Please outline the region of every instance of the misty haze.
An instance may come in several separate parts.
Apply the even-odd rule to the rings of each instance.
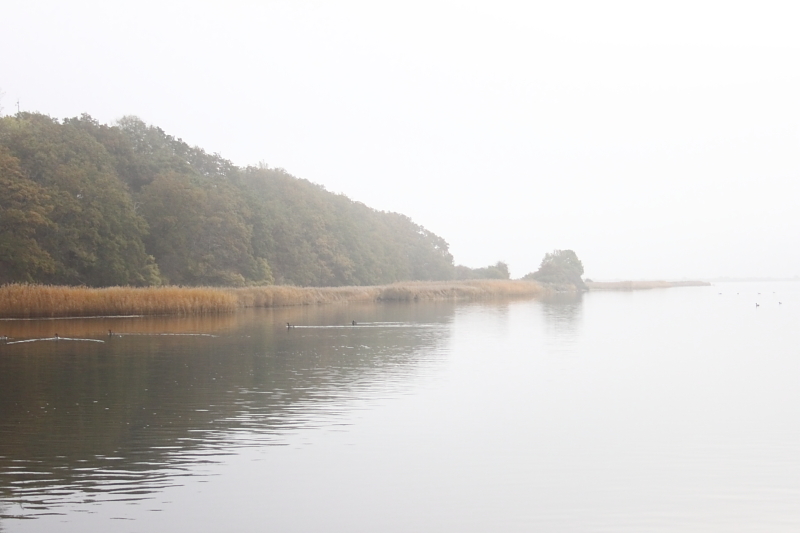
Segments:
[[[131,6],[43,1],[4,6],[0,61],[0,532],[82,531],[476,531],[797,531],[800,526],[800,283],[800,179],[800,39],[794,5],[699,2],[664,5],[520,2],[236,2],[212,6],[169,1]]]

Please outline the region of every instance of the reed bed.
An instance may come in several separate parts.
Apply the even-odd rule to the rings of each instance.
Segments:
[[[240,307],[272,307],[353,302],[405,301],[464,299],[478,299],[500,297],[531,297],[543,294],[545,290],[540,284],[524,281],[478,280],[454,282],[405,282],[382,286],[307,288],[276,286],[236,289],[230,289],[239,299]]]
[[[346,302],[363,302],[374,301],[377,287],[319,287],[267,286],[229,289],[227,290],[237,298],[238,307],[242,308],[255,307],[278,307],[335,303]]]
[[[382,287],[377,300],[394,301],[435,300],[474,300],[504,297],[532,297],[544,295],[548,291],[538,283],[525,281],[495,280],[467,280],[459,282],[434,282],[426,283],[420,282],[396,284]]]
[[[224,289],[168,287],[158,288],[136,288],[122,287],[96,288],[16,284],[0,286],[0,318],[42,318],[94,316],[146,315],[194,314],[233,311],[239,306],[235,296]]]
[[[15,284],[0,286],[0,318],[41,318],[136,315],[184,315],[232,312],[237,309],[255,307],[279,307],[358,302],[439,300],[472,300],[498,298],[537,297],[547,290],[535,282],[495,280],[477,280],[453,282],[413,282],[364,287],[307,287],[273,286],[241,288],[177,287],[143,288],[116,287],[97,289],[93,288]]]

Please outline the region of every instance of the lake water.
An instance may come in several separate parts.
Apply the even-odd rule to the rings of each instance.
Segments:
[[[106,531],[135,532],[210,531],[342,532],[653,532],[800,531],[800,283],[734,283],[634,292],[599,292],[548,299],[474,304],[430,303],[332,306],[250,311],[215,317],[0,321],[0,334],[12,337],[0,346],[0,532]],[[55,336],[62,340],[14,342]]]

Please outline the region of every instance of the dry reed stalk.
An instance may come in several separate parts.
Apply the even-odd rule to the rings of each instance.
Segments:
[[[540,285],[533,282],[501,280],[470,280],[458,282],[422,282],[400,283],[382,287],[378,300],[410,301],[415,300],[470,299],[480,299],[502,297],[529,297],[542,295],[547,291]]]
[[[383,286],[306,288],[278,286],[257,287],[229,290],[238,297],[240,307],[275,307],[352,302],[399,301],[457,299],[473,299],[495,297],[529,297],[543,294],[546,290],[536,283],[520,281],[482,280],[478,281],[444,282],[403,282]]]
[[[177,287],[145,288],[114,287],[99,289],[95,288],[12,284],[0,286],[0,317],[11,318],[86,316],[143,315],[168,314],[194,314],[232,311],[237,308],[236,297],[221,289],[209,288],[183,288]]]

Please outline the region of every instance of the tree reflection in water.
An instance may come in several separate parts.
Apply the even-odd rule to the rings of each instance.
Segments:
[[[549,294],[541,299],[541,310],[548,333],[547,338],[551,344],[551,348],[561,348],[568,349],[575,341],[579,333],[582,317],[582,306],[584,294],[580,292],[558,292]]]
[[[48,341],[0,346],[0,499],[6,503],[0,518],[30,517],[112,500],[133,501],[149,498],[165,487],[181,484],[181,476],[202,474],[202,465],[242,447],[281,444],[281,435],[293,429],[334,423],[344,404],[368,390],[396,391],[445,343],[454,309],[453,304],[351,305],[282,310],[253,310],[230,315],[206,317],[13,322],[3,325],[14,339],[52,336],[54,329],[64,336],[104,339],[104,344]],[[286,331],[285,321],[299,324],[297,329]],[[215,336],[194,336],[189,333],[210,333]]]

